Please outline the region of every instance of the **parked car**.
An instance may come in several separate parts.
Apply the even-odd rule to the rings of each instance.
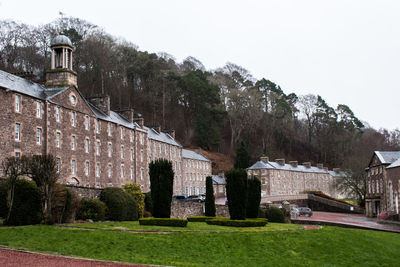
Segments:
[[[187,199],[185,195],[177,195],[173,196],[174,199],[183,200]]]
[[[384,212],[380,213],[377,217],[378,220],[386,220],[388,218],[389,214],[388,212]]]
[[[205,202],[206,196],[205,194],[200,194],[199,197],[203,203],[204,200]]]
[[[313,214],[311,209],[306,207],[301,207],[297,208],[297,209],[299,213],[298,215],[301,216],[303,215],[307,217],[311,217],[312,215]]]

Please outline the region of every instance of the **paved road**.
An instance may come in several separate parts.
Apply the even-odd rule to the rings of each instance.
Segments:
[[[358,214],[347,214],[343,213],[323,212],[313,212],[313,216],[309,217],[301,216],[296,219],[300,221],[317,222],[329,222],[338,224],[342,224],[350,226],[361,227],[378,230],[390,231],[395,232],[400,232],[400,225],[384,224],[377,223],[376,218],[368,218],[364,215]]]
[[[59,256],[28,252],[18,251],[6,249],[0,249],[0,266],[5,267],[15,267],[19,266],[40,267],[44,266],[49,267],[55,266],[60,267],[70,267],[74,266],[91,267],[143,267],[149,265],[141,265],[127,264],[115,262],[102,261],[76,258]]]

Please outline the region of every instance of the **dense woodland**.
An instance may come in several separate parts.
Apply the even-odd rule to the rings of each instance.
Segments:
[[[352,169],[354,173],[362,174],[374,150],[392,150],[399,149],[400,139],[400,131],[376,130],[371,128],[357,118],[349,106],[342,104],[331,108],[319,94],[298,95],[286,91],[278,85],[279,81],[269,81],[268,77],[257,80],[251,75],[250,71],[233,63],[229,63],[215,70],[208,70],[200,61],[193,57],[188,57],[182,62],[178,62],[168,53],[150,53],[140,50],[133,43],[113,37],[97,26],[77,18],[61,18],[53,22],[35,27],[12,21],[0,21],[0,69],[10,72],[33,72],[36,80],[44,82],[45,69],[50,66],[50,40],[59,33],[67,35],[74,44],[74,69],[77,73],[79,90],[86,96],[98,94],[107,94],[111,96],[112,109],[133,108],[144,117],[146,126],[159,126],[163,129],[175,129],[177,139],[185,146],[196,146],[234,156],[239,142],[246,145],[252,164],[261,155],[268,155],[271,159],[284,158],[288,160],[309,161],[343,169]]]

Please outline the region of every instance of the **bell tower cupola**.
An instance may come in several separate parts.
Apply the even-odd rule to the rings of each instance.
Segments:
[[[72,70],[73,56],[73,46],[71,40],[66,36],[61,34],[52,39],[51,44],[51,69],[46,71],[46,87],[66,87],[73,86],[77,87],[77,77],[76,73]]]

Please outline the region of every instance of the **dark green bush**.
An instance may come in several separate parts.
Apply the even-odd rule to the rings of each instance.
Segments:
[[[213,189],[213,185],[212,178],[211,176],[207,176],[206,179],[206,190],[205,209],[205,215],[208,216],[215,217],[216,214],[215,201]]]
[[[233,220],[226,218],[213,218],[205,220],[207,221],[205,222],[210,225],[230,226],[235,227],[261,227],[266,225],[268,221],[267,219],[263,218],[250,219],[242,220]]]
[[[186,219],[190,222],[204,222],[208,219],[217,218],[214,216],[191,216]]]
[[[95,221],[103,221],[105,217],[105,215],[106,205],[101,201],[97,199],[83,198],[80,203],[80,206],[78,210],[76,215],[77,219],[83,220],[87,220],[89,219]]]
[[[259,179],[253,176],[247,181],[248,185],[247,194],[246,218],[256,218],[258,217],[258,213],[261,200],[261,183]]]
[[[244,220],[246,216],[247,191],[247,172],[243,169],[232,169],[226,173],[226,186],[228,205],[231,220]]]
[[[51,217],[55,224],[56,223],[64,223],[70,216],[71,211],[71,207],[72,195],[68,188],[64,185],[59,184],[55,184],[54,186],[52,199],[51,202],[52,215]]]
[[[269,222],[285,223],[284,222],[284,215],[282,211],[282,210],[277,207],[272,207],[274,206],[270,207],[269,207],[267,211],[267,218]]]
[[[146,194],[145,192],[145,201],[144,199],[145,205],[145,211],[152,213],[153,207],[152,209],[152,205],[151,192],[147,192]]]
[[[0,218],[1,218],[5,219],[7,215],[7,211],[8,212],[6,199],[7,195],[7,185],[6,180],[2,180],[4,179],[0,180]]]
[[[258,213],[258,218],[266,218],[264,210],[260,207],[259,206]]]
[[[137,206],[134,198],[127,193],[121,188],[111,187],[103,189],[100,195],[100,200],[105,203],[106,207],[106,219],[115,221],[132,220],[137,220],[138,216],[137,211]]]
[[[135,199],[132,195],[126,192],[125,191],[125,195],[127,206],[127,212],[125,220],[132,221],[137,221],[139,217],[138,207]]]
[[[188,222],[189,221],[185,219],[169,218],[160,218],[149,217],[145,218],[140,218],[139,220],[139,224],[142,225],[148,225],[165,226],[182,227],[186,227]]]
[[[171,206],[173,191],[173,185],[174,173],[172,167],[172,163],[165,159],[157,159],[149,164],[150,185],[151,189],[151,196],[153,209],[152,213],[154,217],[159,218],[169,218],[171,211]]]
[[[39,190],[35,183],[33,182],[22,179],[16,181],[16,184],[14,194],[14,200],[10,217],[7,225],[24,225],[37,224],[41,222],[41,203]],[[0,211],[3,218],[7,216],[8,211],[6,202],[7,188],[7,184],[2,182],[0,188],[0,203],[5,203],[0,205]]]

